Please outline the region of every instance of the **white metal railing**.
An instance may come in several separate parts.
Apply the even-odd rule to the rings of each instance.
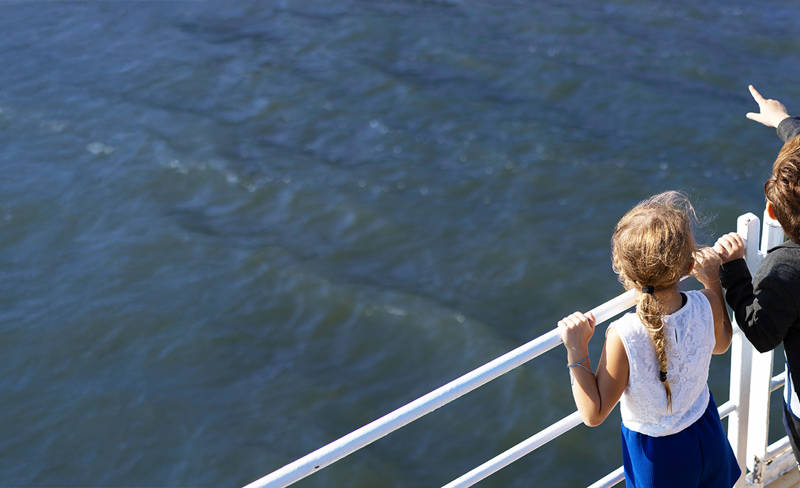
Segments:
[[[562,344],[556,328],[437,389],[249,484],[244,488],[274,488],[288,486],[316,472],[346,456],[531,360]],[[720,417],[728,417],[728,437],[744,474],[748,468],[751,472],[746,482],[744,475],[735,486],[762,486],[765,479],[764,473],[776,455],[785,455],[788,439],[767,446],[767,435],[769,428],[769,393],[780,387],[785,381],[785,372],[772,378],[772,352],[758,354],[735,325],[731,351],[730,399],[719,407]],[[578,412],[574,412],[506,451],[449,483],[444,488],[469,487],[582,423]],[[759,250],[759,219],[751,213],[743,215],[737,220],[737,231],[746,241],[746,258],[752,273],[757,269],[767,249],[784,241],[783,232],[774,220],[768,218],[765,211],[763,239]],[[630,290],[592,309],[598,325],[627,310],[635,304],[636,296],[634,291]],[[621,467],[594,483],[589,488],[604,488],[614,486],[625,478]]]
[[[246,488],[271,488],[287,486],[311,474],[390,433],[529,361],[561,344],[557,328],[527,343],[419,398],[406,405],[295,461],[274,472],[247,485]],[[636,299],[634,291],[628,291],[591,310],[599,324],[611,318],[632,306]]]

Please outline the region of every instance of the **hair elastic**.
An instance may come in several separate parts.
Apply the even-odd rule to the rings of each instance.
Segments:
[[[641,292],[645,294],[653,294],[654,292],[655,291],[653,286],[651,285],[646,285],[641,288]]]
[[[587,356],[581,360],[567,365],[568,368],[579,367],[583,368],[584,369],[593,374],[590,368],[589,368],[582,363],[590,358],[587,354]]]
[[[590,358],[588,355],[586,357],[579,361],[572,363],[566,365],[570,371],[570,385],[574,385],[575,379],[574,373],[572,373],[572,367],[579,367],[585,370],[591,374],[594,375],[591,369],[582,363]]]
[[[660,371],[660,380],[661,382],[665,382],[667,379],[667,372],[665,371]]]

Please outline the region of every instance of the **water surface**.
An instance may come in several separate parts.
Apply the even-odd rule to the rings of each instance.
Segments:
[[[672,2],[653,6],[630,2],[410,1],[330,2],[10,2],[0,3],[0,87],[0,343],[3,414],[0,418],[0,480],[14,486],[237,486],[253,480],[549,330],[562,315],[596,305],[620,292],[609,262],[610,229],[627,208],[650,194],[669,189],[686,190],[708,221],[700,240],[734,229],[736,215],[763,208],[762,183],[779,145],[773,131],[743,118],[754,106],[745,85],[800,108],[796,22],[800,7],[782,2]],[[562,350],[556,350],[302,482],[298,486],[440,486],[567,414],[573,407]],[[598,429],[579,428],[484,482],[484,486],[582,486],[620,465],[618,412]],[[720,404],[727,398],[727,355],[713,362],[711,384]]]

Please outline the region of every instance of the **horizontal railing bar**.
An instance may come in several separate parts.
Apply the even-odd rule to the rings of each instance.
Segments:
[[[772,377],[770,384],[770,393],[778,389],[785,384],[786,380],[786,372],[784,371]]]
[[[594,483],[587,488],[609,488],[614,486],[622,482],[625,478],[624,471],[624,467],[620,465],[620,467]]]
[[[317,450],[249,484],[244,488],[273,488],[284,487],[298,481],[427,414],[558,346],[562,343],[556,328],[511,351],[384,416]],[[598,324],[606,321],[633,306],[636,300],[635,290],[630,290],[590,310]]]
[[[577,411],[555,423],[531,437],[449,483],[442,488],[460,488],[469,487],[508,465],[573,428],[581,423],[581,415]]]
[[[733,402],[729,400],[718,407],[719,415],[721,419],[728,416],[736,410],[737,406]]]
[[[786,436],[772,444],[767,447],[766,455],[766,460],[771,460],[788,449],[789,450],[791,449],[791,445],[788,436]]]
[[[546,428],[533,436],[474,469],[443,487],[444,488],[461,488],[471,486],[535,450],[569,430],[579,425],[581,421],[578,411]],[[590,486],[594,488],[612,486],[621,481],[624,477],[616,478],[622,471],[621,467]],[[731,401],[727,401],[717,408],[721,418],[726,417],[736,410],[736,405]]]
[[[764,483],[764,486],[771,486],[773,482],[780,480],[783,476],[797,471],[797,461],[788,437],[784,437],[767,447],[765,455],[764,464],[765,468],[762,473],[761,479]]]

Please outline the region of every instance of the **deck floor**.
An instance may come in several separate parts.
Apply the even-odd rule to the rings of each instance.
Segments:
[[[800,470],[796,469],[792,469],[780,477],[769,484],[767,488],[795,488],[800,487]]]

